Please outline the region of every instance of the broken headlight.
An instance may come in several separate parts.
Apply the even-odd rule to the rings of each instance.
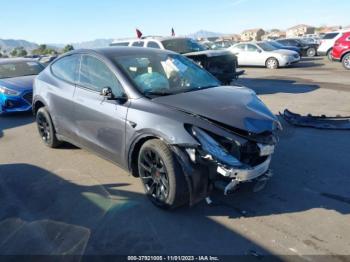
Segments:
[[[224,148],[212,137],[206,132],[203,130],[197,127],[192,127],[191,130],[193,136],[200,142],[202,150],[206,153],[210,155],[212,158],[221,163],[224,164],[235,167],[239,167],[243,164],[237,159],[233,156]]]

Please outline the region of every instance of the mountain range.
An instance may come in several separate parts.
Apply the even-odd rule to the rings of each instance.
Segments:
[[[15,48],[22,47],[29,51],[38,48],[38,44],[24,40],[4,39],[0,39],[0,46],[2,50],[6,50],[8,52]],[[75,49],[86,48],[95,48],[108,47],[113,41],[113,39],[108,38],[104,39],[98,39],[90,41],[81,42],[75,43],[71,43]],[[202,30],[185,36],[193,38],[198,38],[217,37],[225,34],[219,33]],[[67,44],[60,43],[56,43],[50,44],[50,43],[46,46],[57,49],[62,49]]]

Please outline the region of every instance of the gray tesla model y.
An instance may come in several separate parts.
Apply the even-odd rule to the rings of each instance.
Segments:
[[[34,84],[33,109],[36,116],[39,134],[45,144],[52,148],[57,147],[64,141],[92,151],[131,172],[133,176],[140,177],[147,195],[154,204],[163,208],[172,208],[187,204],[192,205],[207,197],[214,188],[221,189],[227,195],[238,187],[241,183],[248,182],[256,183],[256,190],[271,176],[270,167],[271,158],[277,141],[276,132],[281,126],[278,121],[252,90],[237,86],[220,86],[220,82],[209,73],[195,63],[181,55],[168,51],[154,49],[121,47],[111,47],[103,49],[72,51],[58,58],[37,77]]]

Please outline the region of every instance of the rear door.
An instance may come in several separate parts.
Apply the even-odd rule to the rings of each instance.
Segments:
[[[122,104],[114,100],[106,100],[106,98],[100,95],[101,90],[106,87],[110,87],[115,96],[120,96],[125,93],[121,85],[108,62],[97,56],[87,54],[83,54],[81,58],[81,63],[79,73],[79,78],[74,96],[75,106],[74,113],[77,129],[80,144],[117,163],[123,163],[125,146],[125,126],[129,102]]]
[[[73,55],[66,56],[58,60],[51,65],[50,66],[51,73],[54,77],[49,84],[48,82],[47,91],[47,98],[46,98],[49,102],[49,110],[53,119],[57,133],[71,139],[75,139],[75,127],[74,120],[72,116],[73,106],[74,105],[73,98],[75,90],[78,73],[78,70],[80,62],[80,54],[75,54]]]

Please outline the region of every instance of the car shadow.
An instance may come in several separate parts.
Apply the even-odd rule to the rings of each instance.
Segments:
[[[198,208],[192,210],[187,208],[172,211],[164,211],[154,207],[144,195],[131,191],[128,183],[110,184],[88,183],[89,179],[83,180],[84,176],[80,176],[76,181],[68,181],[57,175],[39,167],[30,164],[12,164],[0,165],[0,255],[78,255],[135,255],[176,254],[202,255],[209,253],[213,255],[253,255],[270,255],[269,251],[238,233],[228,229],[206,216],[207,210]],[[231,213],[228,208],[222,215],[226,215]]]
[[[314,56],[316,57],[303,57],[302,56],[301,61],[319,61],[324,60],[324,58],[319,56]]]
[[[314,84],[301,84],[294,80],[271,79],[253,78],[240,78],[233,83],[237,84],[242,85],[247,87],[255,91],[259,95],[269,94],[282,93],[296,93],[294,94],[302,93],[306,93],[314,91],[321,86]]]
[[[0,139],[4,134],[4,130],[13,128],[32,123],[34,120],[34,118],[31,112],[24,112],[22,113],[14,113],[0,114]]]
[[[300,62],[293,64],[288,67],[282,68],[278,70],[281,70],[291,68],[307,68],[316,67],[320,67],[320,68],[325,66],[325,64],[321,63],[313,62],[313,60],[307,60],[301,59]]]

